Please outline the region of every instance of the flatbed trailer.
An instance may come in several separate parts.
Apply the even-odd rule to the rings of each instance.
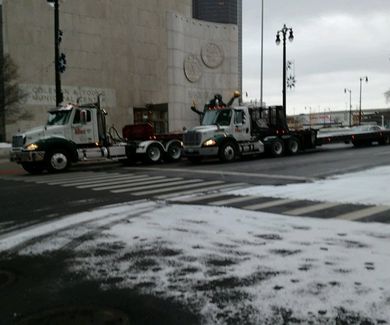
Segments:
[[[385,129],[380,127],[376,125],[366,125],[345,129],[341,129],[330,131],[326,131],[318,132],[316,141],[316,145],[320,146],[325,144],[346,143],[352,143],[355,147],[359,147],[363,146],[370,145],[374,142],[378,142],[379,144],[384,145],[390,144],[390,129]]]

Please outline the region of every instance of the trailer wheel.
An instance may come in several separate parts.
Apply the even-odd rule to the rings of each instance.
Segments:
[[[170,144],[169,145],[167,149],[167,157],[169,161],[176,161],[180,160],[181,156],[181,152],[182,148],[179,142],[174,142]]]
[[[231,162],[235,160],[237,156],[237,152],[236,145],[231,141],[230,141],[223,143],[219,150],[219,159],[224,162]]]
[[[282,140],[280,139],[276,139],[270,144],[270,148],[271,154],[273,157],[279,157],[283,155],[284,153],[284,144]]]
[[[156,163],[160,161],[162,154],[161,147],[156,144],[152,144],[147,148],[146,153],[146,158],[148,162],[152,163]]]
[[[56,150],[53,150],[47,154],[45,159],[47,166],[48,171],[53,173],[62,172],[66,171],[70,166],[71,165],[71,161],[70,161],[68,152],[64,150],[60,149]]]
[[[294,155],[298,153],[300,147],[298,139],[294,137],[293,137],[289,139],[287,144],[288,148],[287,146],[288,153],[291,155]]]
[[[36,163],[26,162],[21,164],[24,170],[31,174],[41,174],[45,169],[45,167],[43,163]]]

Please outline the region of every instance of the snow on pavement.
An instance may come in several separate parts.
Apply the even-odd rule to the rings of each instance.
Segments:
[[[337,220],[325,220],[287,217],[275,214],[247,211],[231,208],[166,204],[150,202],[150,210],[147,202],[143,202],[141,208],[136,204],[113,206],[82,214],[84,220],[102,220],[104,215],[116,217],[116,223],[109,227],[105,227],[91,239],[78,243],[74,259],[69,261],[70,271],[84,274],[86,278],[100,280],[103,288],[131,288],[166,299],[174,299],[202,316],[203,324],[281,324],[287,320],[319,324],[333,324],[336,318],[358,323],[364,320],[379,322],[390,320],[390,250],[390,226],[382,224],[367,224]],[[45,229],[35,229],[40,236],[40,240],[19,251],[20,254],[43,254],[60,249],[59,233],[43,238],[47,224]],[[67,219],[61,219],[62,227],[55,228],[67,232],[67,236],[81,236],[79,231],[69,232],[69,227],[64,228]],[[69,216],[69,225],[81,226],[76,222],[78,215]],[[27,237],[31,240],[31,228]],[[139,210],[137,215],[130,213]]]
[[[384,166],[368,170],[336,176],[323,180],[316,181],[312,183],[291,184],[280,186],[257,186],[230,192],[230,194],[241,195],[263,196],[285,198],[301,200],[307,200],[331,202],[374,205],[390,205],[390,166]]]

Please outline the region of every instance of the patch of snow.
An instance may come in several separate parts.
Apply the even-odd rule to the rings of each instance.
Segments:
[[[70,262],[71,271],[84,273],[85,277],[101,281],[103,288],[135,288],[145,293],[183,303],[193,311],[202,315],[202,324],[224,324],[230,322],[241,324],[278,324],[288,316],[304,322],[331,324],[341,310],[358,314],[361,319],[367,318],[373,321],[390,319],[390,275],[388,271],[390,266],[390,226],[382,224],[367,224],[337,220],[327,220],[293,217],[228,208],[182,205],[168,205],[164,203],[143,202],[136,204],[122,204],[75,215],[39,228],[35,228],[35,236],[50,235],[23,249],[22,254],[40,254],[63,248],[71,247],[76,250],[76,257]],[[34,235],[31,229],[13,236],[30,240]],[[83,241],[77,240],[88,231],[94,235]],[[0,243],[0,248],[4,249],[5,237]],[[51,229],[57,229],[55,236]]]
[[[228,192],[229,194],[242,195],[263,196],[294,199],[344,203],[375,205],[390,205],[389,192],[390,194],[390,166],[384,166],[364,171],[336,176],[328,179],[316,181],[312,183],[291,184],[280,186],[257,186],[235,191]]]

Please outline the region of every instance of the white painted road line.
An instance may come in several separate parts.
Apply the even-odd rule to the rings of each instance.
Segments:
[[[155,185],[141,186],[129,188],[113,190],[110,192],[115,193],[133,192],[142,190],[151,189],[157,188],[164,187],[181,184],[185,184],[198,183],[203,181],[200,179],[195,179],[193,180],[184,180],[170,183],[168,182],[170,184],[161,184]]]
[[[212,194],[196,195],[190,195],[194,193],[192,192],[188,195],[182,196],[184,195],[177,196],[178,193],[175,193],[175,196],[174,196],[170,199],[176,201],[180,202],[184,202],[188,203],[192,202],[201,201],[207,199],[215,198],[217,197],[226,196],[226,192],[221,192]],[[160,198],[162,197],[157,197]]]
[[[318,211],[323,210],[334,207],[340,205],[340,203],[336,203],[327,202],[323,203],[315,204],[304,207],[291,210],[285,212],[282,214],[297,216]]]
[[[73,179],[80,178],[80,176],[92,176],[98,174],[95,172],[86,172],[84,173],[71,173],[59,174],[39,175],[30,175],[26,177],[22,177],[24,178],[22,180],[26,182],[45,183],[58,180],[69,179]]]
[[[378,213],[384,212],[388,210],[390,210],[390,206],[372,206],[374,207],[369,207],[364,209],[336,216],[335,218],[339,219],[350,220],[357,220],[365,218],[374,215]]]
[[[104,187],[93,188],[94,191],[109,190],[113,190],[123,188],[131,188],[135,186],[141,185],[156,184],[165,183],[163,184],[168,184],[171,182],[182,180],[182,178],[175,178],[167,179],[166,177],[162,176],[157,176],[155,177],[149,177],[144,180],[140,181],[141,180],[136,180],[138,181],[133,183],[125,182],[128,184],[121,184]]]
[[[177,196],[178,195],[182,196],[188,194],[205,192],[210,191],[225,189],[233,190],[234,189],[242,188],[243,186],[248,184],[244,183],[234,183],[232,184],[226,184],[215,186],[204,188],[195,189],[189,190],[181,191],[166,195],[158,196],[157,199],[170,199]]]
[[[273,207],[282,205],[290,203],[295,201],[296,200],[288,199],[281,199],[279,200],[275,200],[263,203],[246,206],[245,207],[241,207],[242,209],[251,210],[258,210]]]
[[[208,188],[203,188],[207,185],[215,185],[223,183],[222,181],[214,181],[204,182],[203,180],[199,180],[199,182],[195,184],[185,184],[180,186],[165,188],[146,191],[135,193],[134,195],[138,196],[143,195],[147,195],[161,193],[173,191],[178,190],[183,190],[197,187],[202,186],[204,191],[208,190],[206,189]]]
[[[129,186],[129,183],[138,182],[149,180],[155,180],[163,178],[166,178],[163,176],[159,176],[151,177],[147,175],[136,175],[127,177],[121,179],[102,181],[91,183],[84,185],[77,186],[77,188],[83,189],[86,188],[96,188],[114,186],[122,184],[125,186]]]
[[[99,175],[93,178],[89,179],[87,179],[81,178],[77,180],[57,182],[53,183],[47,183],[50,185],[60,185],[66,187],[90,184],[94,182],[98,182],[122,179],[126,177],[126,175],[130,176],[128,177],[134,176],[134,174],[121,174],[117,175],[113,175],[115,176],[107,175],[102,175],[104,176]]]
[[[249,196],[240,196],[232,198],[223,200],[211,202],[210,205],[212,205],[221,206],[230,204],[243,202],[251,200],[258,198],[259,197]]]
[[[192,174],[209,174],[221,176],[243,176],[253,178],[281,179],[307,182],[308,181],[314,181],[319,179],[312,177],[308,177],[288,175],[277,175],[271,174],[251,173],[242,172],[226,171],[219,171],[196,169],[164,168],[164,171],[179,172],[186,173],[187,175]],[[123,169],[129,170],[133,170],[133,171],[137,170],[161,171],[161,169],[153,167],[126,167]]]

